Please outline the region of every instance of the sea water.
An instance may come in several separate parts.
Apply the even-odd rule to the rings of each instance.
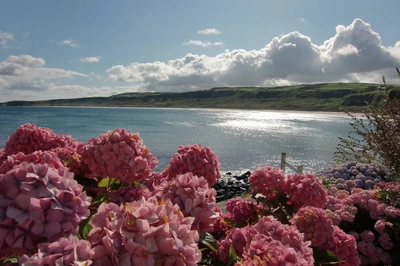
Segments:
[[[334,165],[333,156],[340,137],[346,137],[351,129],[349,117],[341,113],[294,112],[282,111],[225,110],[210,109],[172,109],[150,108],[91,108],[69,107],[0,107],[0,148],[4,147],[8,138],[21,124],[28,123],[52,129],[55,133],[70,135],[80,141],[85,142],[101,133],[105,133],[116,128],[124,128],[133,132],[138,132],[151,152],[159,159],[159,166],[155,169],[159,171],[168,166],[171,156],[177,150],[180,145],[193,144],[199,144],[210,147],[218,157],[221,164],[221,171],[231,171],[254,170],[259,167],[268,165],[280,167],[281,153],[286,153],[288,162],[293,165],[304,165],[304,172],[313,172]]]

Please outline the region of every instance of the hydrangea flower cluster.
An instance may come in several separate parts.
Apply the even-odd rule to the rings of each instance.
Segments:
[[[7,155],[14,154],[21,152],[28,154],[40,150],[44,151],[47,150],[51,150],[60,147],[65,147],[65,146],[61,138],[58,137],[51,129],[42,127],[38,127],[32,124],[24,124],[17,128],[16,132],[9,136],[8,140],[4,149]]]
[[[109,202],[112,202],[118,205],[122,203],[122,204],[139,200],[143,199],[141,198],[148,199],[153,194],[143,185],[139,183],[135,185],[131,186],[123,187],[115,191],[110,192],[109,195]]]
[[[327,202],[327,193],[323,186],[321,181],[312,174],[307,174],[303,175],[299,174],[294,174],[288,176],[285,186],[285,190],[288,195],[289,193],[289,199],[293,202],[295,206],[299,207],[304,206],[312,206],[322,208],[324,208]]]
[[[64,168],[68,170],[60,160],[56,153],[49,151],[36,151],[29,154],[25,154],[21,152],[16,153],[18,154],[9,155],[0,165],[0,174],[4,174],[13,169],[14,166],[18,165],[22,162],[25,162],[37,164],[47,164],[52,167],[56,169]]]
[[[286,194],[286,200],[292,204],[297,209],[303,206],[313,206],[321,208],[324,208],[327,202],[327,193],[323,186],[322,182],[312,174],[291,174],[286,179],[281,169],[268,166],[266,167],[258,168],[249,176],[249,181],[252,186],[253,193],[259,193],[263,195],[267,201],[277,197],[281,200],[284,199],[280,195]]]
[[[257,169],[249,176],[249,181],[252,186],[252,191],[262,194],[268,199],[275,197],[277,193],[285,193],[285,190],[284,190],[286,182],[285,176],[283,170],[278,168],[269,166],[265,166]]]
[[[30,257],[25,254],[18,259],[19,265],[33,265],[37,266],[56,265],[86,265],[101,266],[112,265],[108,258],[104,256],[105,251],[103,246],[99,246],[95,248],[92,248],[90,242],[86,240],[78,240],[74,235],[70,235],[67,237],[62,237],[51,243],[42,243],[38,245],[38,252],[31,256]]]
[[[81,158],[78,151],[84,144],[80,142],[68,135],[60,134],[62,135],[55,134],[51,129],[30,124],[23,124],[9,137],[5,147],[3,150],[4,155],[13,155],[19,153],[23,153],[27,155],[39,151],[53,151],[64,165],[72,171],[77,174],[81,172]],[[3,161],[7,159],[4,157]]]
[[[349,223],[353,224],[350,234],[354,236],[357,242],[357,248],[359,252],[361,261],[361,265],[379,265],[382,263],[387,263],[391,261],[389,250],[390,251],[394,249],[393,241],[399,241],[399,234],[394,233],[391,237],[388,233],[390,231],[395,232],[400,230],[390,221],[394,221],[400,217],[400,209],[386,203],[377,197],[380,191],[376,189],[370,190],[365,190],[357,188],[349,192],[342,190],[334,189],[330,189],[329,192],[327,208],[333,212],[335,219],[332,219],[335,225],[349,227]],[[388,185],[387,188],[396,187],[398,185]],[[364,227],[370,223],[371,227]],[[362,225],[358,230],[358,225]],[[397,202],[388,200],[390,202]]]
[[[349,266],[360,265],[360,260],[358,254],[356,242],[354,237],[346,233],[337,226],[333,226],[334,229],[331,240],[326,242],[320,246],[321,248],[326,249],[331,251],[338,256],[338,257],[342,262],[338,265],[343,266]]]
[[[229,218],[238,226],[241,227],[249,224],[253,224],[257,222],[262,213],[264,208],[260,205],[253,201],[243,199],[239,198],[233,198],[228,201],[226,205],[226,209],[230,214]]]
[[[349,233],[357,240],[357,248],[359,252],[359,256],[361,261],[361,265],[379,265],[383,264],[386,265],[390,265],[392,261],[391,260],[391,254],[385,251],[393,248],[393,244],[390,239],[390,238],[386,233],[382,234],[379,238],[380,243],[383,248],[376,246],[375,243],[377,240],[374,233],[368,230],[365,230],[360,233],[352,232]]]
[[[262,265],[256,263],[260,261],[268,262],[268,265],[314,265],[313,250],[309,246],[311,241],[305,241],[303,234],[299,232],[296,228],[281,223],[272,216],[263,216],[256,224],[247,226],[241,229],[235,228],[230,231],[225,239],[220,242],[219,251],[219,255],[221,260],[227,263],[229,262],[229,251],[231,246],[237,255],[242,258],[241,262],[234,265]]]
[[[201,259],[201,254],[197,244],[199,237],[198,232],[191,229],[194,217],[184,217],[178,206],[173,204],[169,199],[163,202],[157,201],[157,197],[151,197],[145,200],[136,201],[119,206],[113,203],[105,203],[101,204],[91,221],[93,228],[89,233],[88,240],[93,248],[103,247],[104,255],[111,261],[113,265],[191,265],[195,266]]]
[[[7,159],[7,155],[4,148],[2,149],[0,149],[0,165]]]
[[[390,177],[387,176],[385,172],[374,164],[370,164],[354,162],[347,162],[347,163],[319,171],[314,175],[322,177],[334,184],[338,189],[342,189],[350,191],[355,188],[369,189],[373,189],[376,184],[385,181],[390,181]]]
[[[116,130],[106,132],[108,134],[99,134],[99,136],[88,141],[81,150],[81,154],[84,162],[88,167],[94,176],[106,177],[109,176],[128,183],[141,182],[151,174],[152,169],[156,167],[158,163],[158,161],[143,143],[143,141],[138,134],[134,134],[127,130],[123,129],[114,129]]]
[[[81,186],[73,178],[73,173],[67,171],[63,168],[56,169],[46,164],[37,164],[22,162],[11,170],[4,174],[0,181],[0,249],[2,253],[9,254],[18,254],[31,253],[36,249],[38,244],[42,242],[55,240],[60,237],[78,233],[78,226],[80,222],[88,217],[90,213],[88,208],[91,202],[91,198],[87,197]]]
[[[160,185],[159,190],[154,193],[159,196],[157,197],[164,201],[169,200],[173,203],[178,205],[185,217],[194,217],[192,228],[192,230],[196,230],[201,233],[210,231],[218,217],[218,213],[214,211],[216,204],[216,193],[215,189],[209,187],[207,181],[204,177],[200,177],[196,176],[191,173],[187,173],[178,175],[170,181],[165,181]]]
[[[298,230],[304,234],[305,239],[311,241],[311,246],[317,247],[330,240],[333,232],[333,224],[331,220],[323,209],[315,207],[307,206],[299,209],[299,211],[290,219],[290,223],[295,226]]]
[[[304,233],[305,240],[311,240],[311,247],[318,247],[328,249],[338,256],[338,257],[342,262],[338,265],[359,265],[357,248],[355,240],[350,240],[351,236],[344,233],[339,227],[335,227],[329,217],[323,209],[315,207],[307,206],[301,208],[290,220],[291,224],[295,226],[300,232]]]
[[[184,174],[190,172],[194,175],[199,176],[203,176],[207,181],[210,187],[216,184],[218,179],[220,178],[220,174],[219,170],[220,164],[217,157],[211,149],[207,146],[203,147],[199,144],[192,145],[180,146],[179,147],[176,154],[175,152],[170,160],[169,175],[172,178],[180,174]]]
[[[158,191],[160,187],[160,185],[166,181],[171,180],[169,176],[169,168],[165,168],[162,172],[154,172],[144,180],[143,181],[142,183],[152,192],[153,192],[156,190]]]

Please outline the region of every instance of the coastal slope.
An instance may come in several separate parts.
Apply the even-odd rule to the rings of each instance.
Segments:
[[[280,110],[317,111],[327,111],[336,112],[344,110],[352,112],[359,112],[370,106],[376,106],[382,103],[385,99],[385,94],[379,84],[361,83],[323,83],[319,84],[307,84],[292,86],[268,87],[217,87],[207,90],[191,91],[178,93],[166,92],[124,93],[108,97],[95,97],[68,99],[47,100],[41,101],[15,101],[0,103],[1,106],[76,106],[99,107],[151,107],[174,108],[233,108],[231,109]],[[400,86],[390,85],[387,87],[390,97],[400,97]]]

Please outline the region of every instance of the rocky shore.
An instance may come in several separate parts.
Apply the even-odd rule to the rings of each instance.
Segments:
[[[251,174],[252,173],[248,170],[240,172],[231,172],[231,171],[224,173],[218,181],[213,187],[217,192],[216,201],[217,203],[223,201],[236,197],[245,193],[251,190],[251,186],[248,179]]]
[[[329,168],[314,173],[316,176],[324,178],[326,181],[340,189],[348,190],[349,191],[354,188],[373,189],[375,184],[382,182],[388,182],[393,181],[385,173],[383,170],[373,164],[366,164],[354,162],[349,162],[342,165]],[[248,179],[251,174],[251,170],[245,170],[243,171],[230,171],[223,173],[217,183],[213,187],[217,192],[216,201],[217,203],[224,202],[232,198],[242,196],[248,192],[251,192],[251,186]]]

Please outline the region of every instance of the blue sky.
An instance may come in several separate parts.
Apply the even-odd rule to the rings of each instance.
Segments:
[[[105,96],[126,92],[162,91],[177,92],[212,88],[216,86],[270,86],[324,82],[381,82],[381,76],[385,75],[388,83],[400,83],[394,68],[400,61],[400,23],[398,15],[400,1],[340,0],[334,1],[312,0],[281,0],[277,1],[261,0],[157,0],[135,1],[75,0],[61,1],[1,0],[0,5],[0,102],[15,100],[29,100]]]

